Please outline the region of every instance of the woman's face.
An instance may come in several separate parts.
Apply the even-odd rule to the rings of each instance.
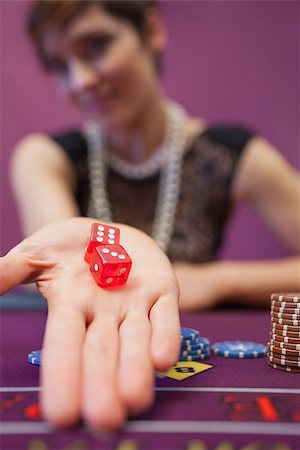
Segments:
[[[109,130],[121,127],[134,127],[142,111],[157,93],[157,82],[153,60],[155,52],[161,51],[164,44],[164,36],[156,36],[160,31],[155,30],[156,35],[144,42],[130,23],[121,20],[109,14],[99,6],[92,6],[79,17],[73,20],[68,27],[61,30],[57,29],[49,31],[44,38],[43,47],[51,70],[57,78],[61,90],[66,97],[82,114],[86,118],[96,118],[101,121],[103,127]]]

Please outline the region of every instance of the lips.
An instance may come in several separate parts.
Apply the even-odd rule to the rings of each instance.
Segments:
[[[94,113],[96,112],[100,112],[103,110],[108,107],[108,105],[112,102],[113,98],[112,96],[106,96],[101,98],[99,97],[84,97],[80,99],[80,103],[82,108],[88,112]]]

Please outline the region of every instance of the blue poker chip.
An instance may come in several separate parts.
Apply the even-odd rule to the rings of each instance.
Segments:
[[[200,337],[200,332],[197,330],[190,328],[185,327],[181,327],[181,336],[182,342],[187,341],[195,341],[196,339]]]
[[[181,346],[190,345],[194,345],[200,343],[199,338],[196,338],[192,339],[186,339],[182,340]]]
[[[181,350],[180,355],[181,356],[196,356],[201,355],[208,356],[210,353],[209,349],[200,349],[198,350],[191,351],[185,350]]]
[[[28,360],[31,364],[40,366],[41,365],[42,351],[40,350],[35,350],[37,351],[33,351],[29,354],[28,355]]]
[[[190,355],[186,356],[182,356],[180,355],[178,360],[181,361],[200,361],[205,359],[210,355],[208,354],[204,354],[202,355],[196,355],[194,356]]]
[[[209,340],[208,339],[203,337],[199,337],[194,341],[190,343],[191,342],[184,341],[182,342],[181,349],[188,350],[193,350],[204,349],[209,348],[210,344]]]
[[[216,355],[222,356],[230,358],[236,358],[247,359],[260,357],[265,356],[268,350],[267,346],[259,343],[240,341],[226,341],[222,342],[215,343],[212,347],[213,353]]]

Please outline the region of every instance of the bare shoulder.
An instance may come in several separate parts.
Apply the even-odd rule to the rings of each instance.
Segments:
[[[76,174],[70,161],[62,148],[49,137],[45,134],[32,134],[25,137],[16,145],[11,159],[10,174],[10,178],[11,184],[19,210],[22,227],[25,235],[29,235],[47,223],[80,214],[79,213],[73,194],[76,186]]]
[[[40,133],[33,133],[24,137],[18,142],[13,151],[11,160],[12,168],[25,165],[25,167],[38,164],[42,167],[52,165],[62,166],[61,165],[68,166],[68,160],[62,148],[46,134]]]
[[[254,137],[248,143],[245,148],[241,157],[232,188],[232,197],[234,202],[246,202],[252,205],[254,209],[265,223],[269,226],[270,230],[294,253],[299,253],[300,249],[299,235],[300,223],[299,207],[300,199],[300,179],[299,172],[284,158],[283,154],[270,143],[261,137]]]
[[[74,186],[76,182],[74,170],[70,160],[61,147],[46,134],[40,133],[34,133],[24,137],[23,139],[19,141],[13,151],[10,163],[10,176],[13,187],[26,185],[30,185],[40,179],[53,178],[65,180],[70,186]]]
[[[271,190],[275,191],[288,186],[296,186],[299,182],[299,173],[286,159],[280,151],[264,138],[259,136],[254,136],[247,144],[239,163],[232,189],[232,195],[235,200],[254,200],[265,192]]]
[[[186,149],[189,149],[197,137],[205,130],[207,126],[207,122],[204,118],[200,118],[194,117],[189,116],[187,121],[186,132]]]

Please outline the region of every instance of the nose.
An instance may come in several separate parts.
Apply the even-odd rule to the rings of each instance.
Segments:
[[[69,63],[69,87],[70,91],[75,92],[80,92],[93,89],[97,84],[99,80],[99,75],[96,69],[89,63],[79,59],[72,59]]]

